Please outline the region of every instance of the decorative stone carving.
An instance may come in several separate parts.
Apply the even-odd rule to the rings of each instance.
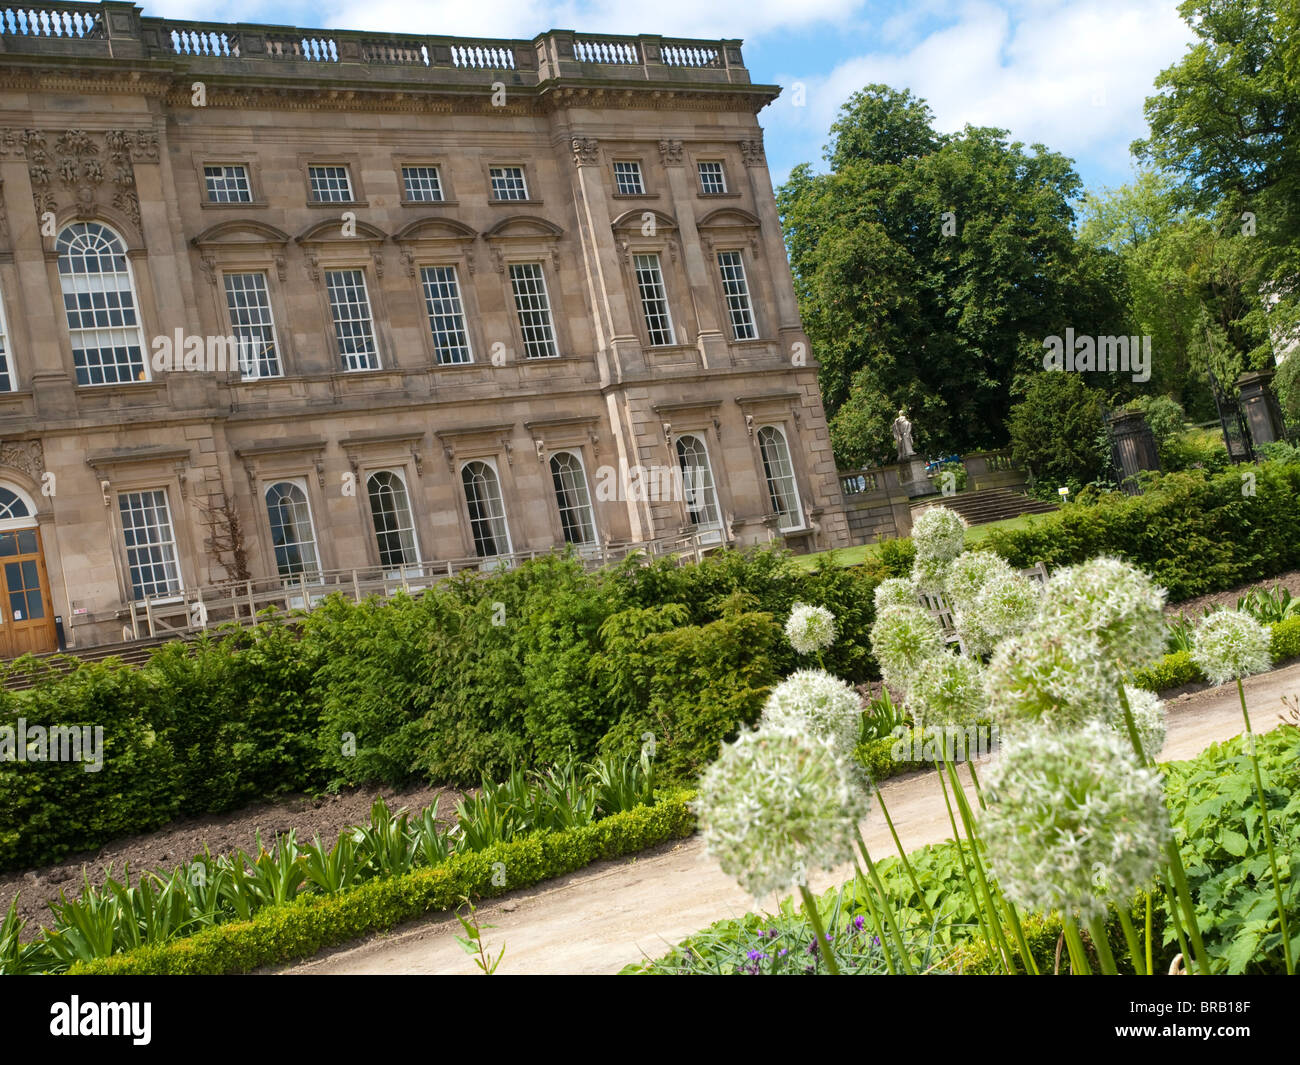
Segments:
[[[36,481],[40,481],[44,471],[43,446],[40,440],[28,441],[0,441],[0,464],[23,472]]]
[[[678,166],[683,165],[683,141],[666,139],[657,142],[662,164],[666,166]]]
[[[103,199],[139,227],[140,211],[133,166],[137,162],[157,162],[159,157],[158,135],[150,130],[110,130],[100,134],[70,128],[59,133],[33,130],[7,130],[0,134],[0,154],[10,154],[27,159],[35,206],[38,216],[70,206],[79,219],[95,218]]]
[[[739,142],[743,162],[745,166],[749,167],[766,165],[763,141],[759,140],[744,140]]]
[[[576,165],[580,167],[598,164],[599,152],[599,143],[596,138],[576,137],[572,141],[572,148]]]

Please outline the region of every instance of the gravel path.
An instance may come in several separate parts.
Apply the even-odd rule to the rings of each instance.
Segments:
[[[753,908],[752,901],[705,853],[697,837],[628,858],[596,864],[567,877],[513,893],[479,907],[485,940],[494,955],[504,945],[506,950],[499,974],[612,973],[645,955],[658,957],[673,943],[719,919],[742,915]],[[410,923],[397,931],[334,950],[282,971],[307,974],[467,974],[477,971],[452,935],[461,929],[455,919],[442,915]],[[1161,757],[1167,761],[1191,757],[1213,742],[1239,734],[1243,725],[1234,685],[1176,696],[1169,701],[1169,736]],[[915,773],[886,782],[881,790],[907,850],[950,838],[946,809],[932,773]],[[1300,699],[1300,663],[1252,678],[1245,685],[1256,731],[1271,729],[1286,710],[1282,698]],[[874,855],[883,857],[894,851],[887,827],[877,810],[864,825],[864,836]],[[812,878],[818,889],[847,880],[849,869]]]

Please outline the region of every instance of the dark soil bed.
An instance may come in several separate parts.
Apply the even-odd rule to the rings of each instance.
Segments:
[[[1289,591],[1293,597],[1300,597],[1300,570],[1294,570],[1264,580],[1247,583],[1226,591],[1204,595],[1178,603],[1171,604],[1165,609],[1168,615],[1182,614],[1191,619],[1199,619],[1202,615],[1203,610],[1221,606],[1228,608],[1235,608],[1239,598],[1247,594],[1251,589],[1258,588],[1269,591],[1278,586]]]
[[[317,833],[331,846],[343,828],[368,822],[370,807],[379,794],[393,811],[406,806],[413,814],[437,802],[439,819],[452,824],[455,819],[455,808],[463,793],[453,789],[417,786],[404,789],[362,787],[316,798],[299,795],[222,814],[211,814],[177,821],[153,833],[118,840],[92,851],[71,856],[59,863],[26,872],[0,873],[0,916],[6,913],[16,893],[19,914],[29,922],[22,939],[33,939],[39,926],[53,920],[46,903],[58,900],[61,889],[69,899],[81,894],[84,872],[93,884],[102,884],[105,870],[111,863],[114,877],[121,879],[123,866],[129,866],[133,883],[145,870],[167,873],[203,852],[205,844],[213,855],[243,850],[255,855],[258,835],[268,847],[276,836],[295,828],[300,842],[310,842]]]

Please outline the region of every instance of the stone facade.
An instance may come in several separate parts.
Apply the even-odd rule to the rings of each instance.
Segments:
[[[143,17],[131,3],[67,4],[46,19],[0,27],[0,277],[8,390],[0,393],[0,479],[31,512],[0,527],[38,526],[51,616],[61,614],[69,647],[120,640],[146,577],[157,596],[293,572],[306,553],[319,573],[436,560],[544,550],[585,535],[606,546],[700,533],[703,542],[746,544],[781,538],[797,549],[843,547],[850,539],[813,363],[793,292],[757,115],[779,90],[749,83],[738,42],[592,37],[554,31],[529,41],[491,41],[195,24]],[[158,362],[173,341],[248,336],[247,303],[231,290],[254,284],[252,320],[270,319],[270,359],[255,376],[244,363]],[[93,254],[135,305],[139,330],[101,310],[102,336],[73,335],[64,301],[106,283],[83,272]],[[685,439],[706,453],[716,491],[716,522],[696,494],[629,491],[638,467],[680,469]],[[408,496],[382,556],[371,474],[393,471]],[[557,491],[556,453],[586,482],[590,532]],[[465,463],[499,480],[499,507],[467,499]],[[657,281],[666,300],[671,336],[651,324]],[[293,492],[274,527],[267,493],[285,483]],[[786,442],[799,513],[793,516],[778,437]],[[94,360],[126,361],[126,380],[93,370]],[[230,514],[239,520],[243,573],[230,550]],[[165,497],[171,530],[142,529],[157,520],[158,492]],[[302,500],[287,538],[282,515]]]

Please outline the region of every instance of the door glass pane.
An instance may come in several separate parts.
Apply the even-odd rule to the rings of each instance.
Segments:
[[[24,620],[26,616],[26,605],[20,564],[15,562],[5,563],[5,573],[6,585],[9,592],[9,607],[11,615],[14,621]]]
[[[0,557],[9,556],[14,556],[17,552],[17,541],[16,536],[12,533],[4,533],[0,535]]]
[[[21,554],[33,554],[37,552],[37,542],[35,530],[24,530],[17,533],[17,538],[18,552]]]

